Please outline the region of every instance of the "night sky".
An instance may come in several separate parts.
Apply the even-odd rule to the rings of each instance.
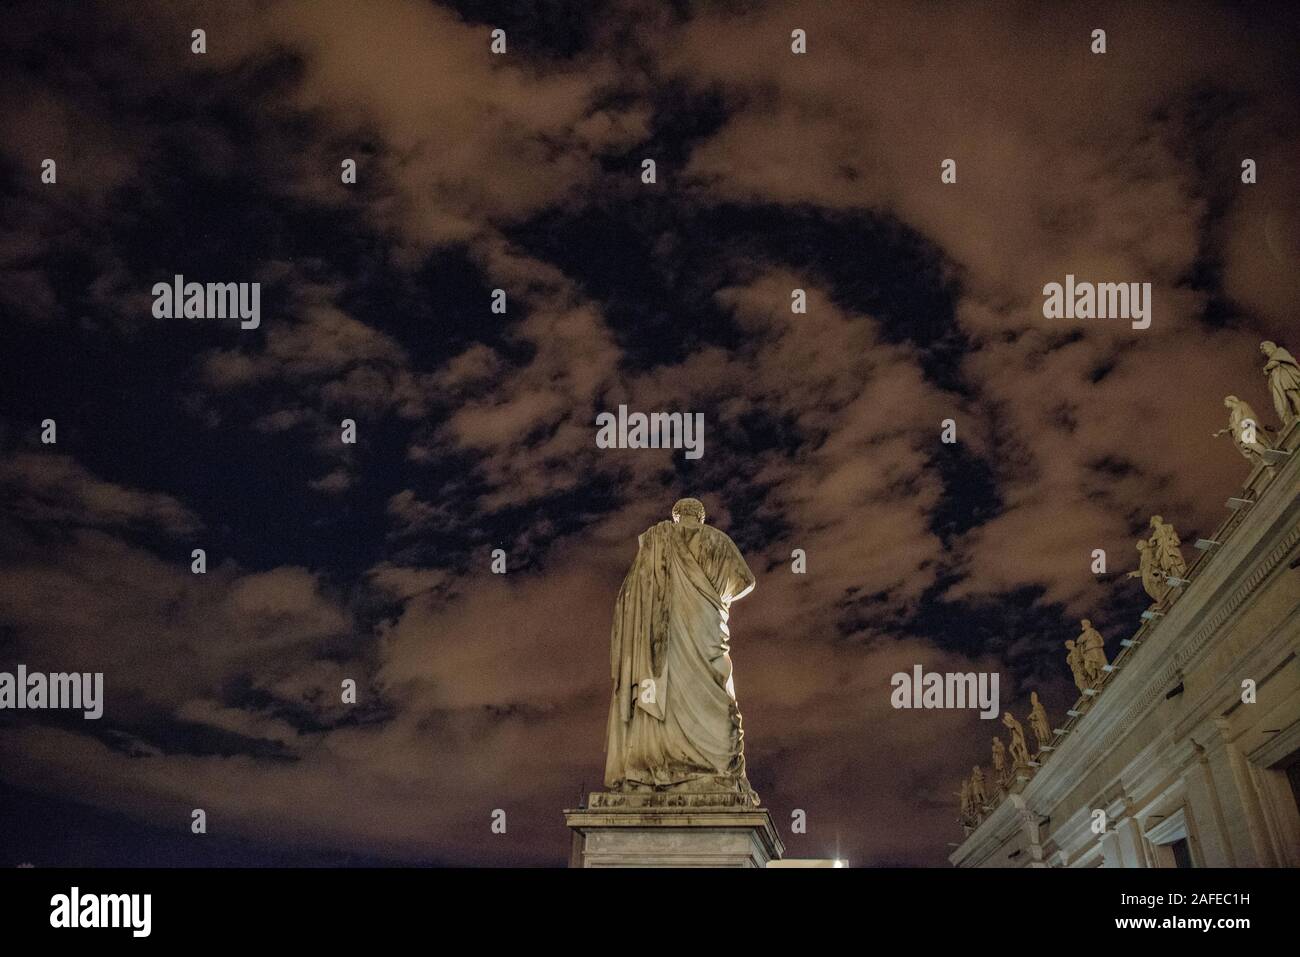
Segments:
[[[1213,530],[1250,467],[1215,430],[1227,424],[1223,395],[1242,395],[1273,424],[1258,341],[1300,348],[1300,17],[1291,10],[1220,5],[582,2],[17,2],[0,19],[0,670],[103,671],[105,715],[0,711],[0,865],[358,864],[562,865],[569,849],[561,811],[601,785],[613,602],[641,532],[690,494],[739,545],[759,583],[732,613],[733,658],[751,779],[795,857],[847,857],[854,865],[941,865],[959,836],[955,791],[1003,728],[969,710],[895,711],[889,677],[897,671],[999,671],[1003,706],[1024,720],[1035,689],[1057,725],[1075,696],[1062,645],[1089,616],[1114,654],[1145,606],[1133,544],[1157,512],[1188,542]],[[596,448],[595,416],[618,408],[704,413],[705,454]],[[198,282],[260,282],[262,322],[154,317],[152,286],[177,274]],[[1065,278],[1153,284],[1153,320],[1043,318],[1043,287]],[[207,811],[208,834],[190,834],[191,809]],[[1107,550],[1109,574],[1090,572],[1094,548]],[[793,809],[807,811],[807,834],[789,833]],[[806,30],[808,53],[791,53],[791,30]],[[207,574],[191,573],[192,549],[207,551]],[[957,160],[957,183],[940,182],[943,159]],[[807,314],[791,313],[794,288],[807,290]],[[357,444],[340,441],[342,419],[356,420]],[[508,573],[491,573],[494,548],[506,550]],[[357,681],[357,704],[339,700],[345,678]],[[946,418],[957,422],[957,444],[939,442]],[[791,572],[793,549],[806,550],[807,574]],[[507,314],[491,311],[493,289],[507,291]]]

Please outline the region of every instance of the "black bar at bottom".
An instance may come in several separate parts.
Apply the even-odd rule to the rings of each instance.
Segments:
[[[1154,937],[1197,934],[1230,944],[1241,933],[1281,931],[1294,921],[1296,874],[1290,870],[780,870],[752,871],[624,870],[240,869],[172,870],[9,869],[0,873],[0,924],[6,941],[72,939],[93,946],[275,942],[324,945],[426,938],[442,947],[504,941],[584,947],[619,939],[650,945],[661,932],[681,942],[695,926],[715,942],[773,944],[774,932],[821,936],[841,932],[867,939],[874,933],[920,932],[927,943],[984,938],[991,927],[1016,933]],[[116,927],[70,926],[116,922]]]

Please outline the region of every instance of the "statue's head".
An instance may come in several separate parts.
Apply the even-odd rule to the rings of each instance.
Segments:
[[[1067,649],[1072,650],[1075,648],[1075,644],[1074,640],[1067,640],[1063,643]]]
[[[1136,547],[1139,552],[1142,552],[1146,550],[1148,546],[1147,540],[1138,540],[1136,543]]]
[[[1224,400],[1224,406],[1231,409],[1240,401],[1235,395],[1227,395]]]
[[[1039,701],[1036,691],[1031,691],[1031,703],[1036,705]]]
[[[677,501],[672,508],[671,516],[674,523],[681,523],[683,516],[693,517],[699,524],[704,524],[706,515],[703,503],[696,498],[684,498]]]
[[[1260,343],[1260,351],[1267,356],[1272,354],[1277,348],[1276,344],[1271,341],[1264,341]]]
[[[1158,515],[1152,515],[1150,522],[1150,526],[1153,528],[1157,527],[1162,524],[1162,516]]]
[[[1082,619],[1080,623],[1083,630],[1087,630],[1091,628],[1092,624],[1090,620],[1086,619]]]

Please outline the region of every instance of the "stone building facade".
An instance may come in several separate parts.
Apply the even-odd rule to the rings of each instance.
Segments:
[[[1155,604],[1094,688],[1081,695],[1067,722],[1057,722],[1050,741],[1008,784],[991,783],[988,803],[965,821],[967,836],[949,858],[959,867],[1300,867],[1300,539],[1300,424],[1297,420],[1277,440],[1272,465],[1258,464],[1228,505],[1228,517],[1209,540],[1200,540],[1185,583],[1168,599]]]

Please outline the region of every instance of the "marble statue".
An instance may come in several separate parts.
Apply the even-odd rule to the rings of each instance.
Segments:
[[[1130,578],[1140,578],[1144,589],[1153,602],[1159,603],[1167,595],[1169,588],[1164,576],[1160,574],[1159,570],[1156,564],[1156,553],[1147,540],[1140,540],[1135,544],[1139,554],[1139,568],[1126,574]]]
[[[1008,776],[1008,771],[1006,759],[1006,750],[1000,738],[993,737],[992,752],[993,775],[996,783],[1002,785],[1006,783]]]
[[[974,805],[977,809],[983,808],[988,802],[987,795],[985,789],[982,769],[978,765],[973,767],[971,777],[969,782],[971,799]]]
[[[1083,666],[1082,652],[1074,640],[1066,640],[1065,645],[1067,652],[1066,661],[1071,671],[1074,682],[1081,693],[1088,687],[1088,683]]]
[[[1262,453],[1270,448],[1267,442],[1265,427],[1251,406],[1234,395],[1230,395],[1224,398],[1224,405],[1229,411],[1229,426],[1214,433],[1212,437],[1229,434],[1239,453],[1251,463],[1268,465]]]
[[[1092,626],[1090,620],[1084,618],[1081,622],[1082,632],[1076,640],[1076,646],[1081,652],[1083,674],[1088,686],[1094,684],[1103,672],[1104,667],[1108,664],[1104,648],[1104,639]]]
[[[758,805],[745,773],[742,722],[734,691],[728,622],[731,604],[749,594],[756,582],[735,544],[725,533],[706,524],[703,503],[686,497],[672,506],[671,519],[656,523],[638,537],[638,551],[617,597],[611,642],[611,659],[614,686],[607,730],[605,785],[612,790],[665,789],[738,793]]]
[[[1187,566],[1181,551],[1181,541],[1172,524],[1163,522],[1161,515],[1153,515],[1150,520],[1152,532],[1147,544],[1154,553],[1155,566],[1162,577],[1175,577],[1181,579],[1185,578]]]
[[[1044,747],[1052,740],[1052,733],[1045,709],[1035,690],[1031,695],[1031,708],[1029,719],[1031,729],[1036,740],[1037,750],[1041,752]]]
[[[1010,733],[1010,743],[1008,749],[1013,764],[1017,767],[1027,766],[1030,761],[1030,757],[1022,725],[1010,712],[1004,712],[1002,722],[1008,729]]]
[[[1287,350],[1270,341],[1265,341],[1260,344],[1260,351],[1268,358],[1263,371],[1267,379],[1273,403],[1284,430],[1300,416],[1300,366]]]

